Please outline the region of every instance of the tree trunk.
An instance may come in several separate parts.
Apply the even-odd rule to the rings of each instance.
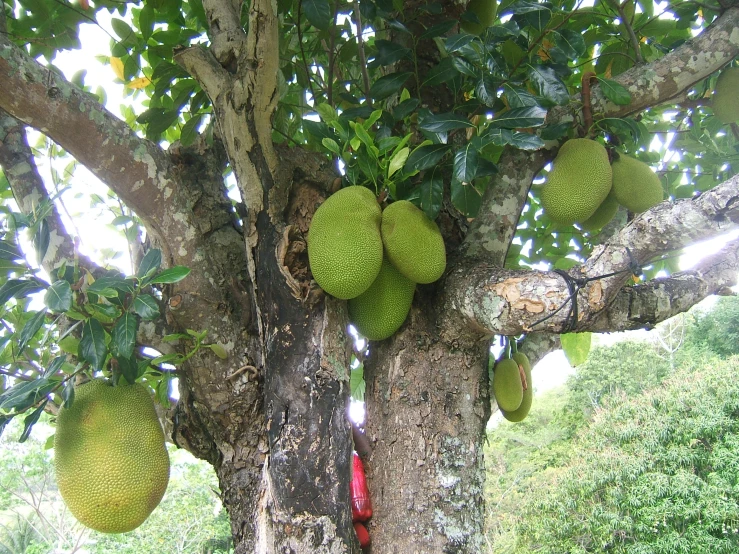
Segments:
[[[431,309],[417,302],[403,328],[389,340],[371,344],[365,367],[368,436],[374,447],[369,466],[370,493],[376,506],[370,526],[373,553],[478,553],[482,551],[484,508],[482,493],[485,476],[482,449],[485,426],[490,414],[487,366],[489,341],[461,330],[456,333],[441,332]]]

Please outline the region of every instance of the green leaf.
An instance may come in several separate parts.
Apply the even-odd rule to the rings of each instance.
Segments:
[[[463,183],[453,178],[451,184],[451,197],[453,205],[466,217],[476,217],[480,207],[481,199],[480,193],[470,184]]]
[[[149,282],[152,284],[169,284],[178,282],[185,278],[190,273],[190,269],[184,266],[174,266],[174,267],[166,269],[154,276]]]
[[[475,38],[475,36],[467,33],[463,33],[450,36],[445,41],[445,48],[448,53],[452,53],[457,51],[463,48],[472,42]]]
[[[134,291],[134,283],[130,280],[126,279],[122,276],[108,277],[104,276],[97,279],[87,288],[87,293],[92,293],[109,298],[118,296],[118,291],[126,293],[130,293]]]
[[[122,42],[127,42],[129,38],[133,35],[135,36],[131,27],[124,21],[118,18],[111,18],[111,25],[116,35],[120,38]]]
[[[503,88],[504,88],[506,98],[508,101],[509,108],[518,108],[532,106],[537,106],[538,102],[535,96],[523,89],[511,86],[510,84],[506,83]]]
[[[321,142],[324,147],[331,152],[337,156],[341,156],[341,150],[337,142],[333,139],[328,137],[324,137]]]
[[[568,103],[570,99],[570,96],[566,86],[556,74],[553,68],[548,66],[527,64],[528,69],[527,73],[531,82],[537,90],[538,94],[556,104],[561,105]]]
[[[19,412],[37,403],[48,394],[56,385],[56,383],[43,378],[29,381],[20,381],[0,395],[0,409],[5,410],[9,410],[14,409]]]
[[[365,388],[366,386],[363,374],[363,365],[359,363],[358,367],[351,369],[350,380],[350,392],[352,399],[360,402],[364,401]]]
[[[7,425],[13,418],[16,414],[11,414],[3,415],[5,414],[0,414],[0,435],[1,437],[4,430],[4,429]]]
[[[183,146],[189,146],[194,142],[198,135],[197,130],[202,118],[202,114],[197,114],[193,116],[183,125],[180,136],[180,141]]]
[[[50,241],[50,230],[46,220],[41,220],[37,230],[33,238],[33,244],[36,254],[37,261],[40,266],[47,252]]]
[[[20,333],[18,347],[18,352],[22,352],[29,342],[41,327],[43,325],[46,313],[46,309],[45,309],[38,312],[30,319],[26,323]]]
[[[213,344],[207,345],[216,356],[222,359],[228,359],[228,353],[224,347],[221,344],[215,343]]]
[[[463,183],[471,183],[476,175],[478,160],[478,153],[471,143],[468,143],[455,153],[452,172],[453,178]]]
[[[22,443],[26,441],[29,436],[33,426],[38,420],[45,407],[48,402],[48,398],[32,412],[24,418],[24,429],[18,440],[18,442]]]
[[[15,243],[8,241],[4,240],[0,240],[0,259],[13,260],[22,260],[23,256],[18,247]]]
[[[586,333],[572,333],[560,335],[560,339],[563,350],[571,366],[575,367],[585,362],[590,350],[592,334],[588,332]]]
[[[436,165],[444,156],[451,147],[446,144],[432,144],[417,148],[411,153],[406,162],[406,171],[423,170]]]
[[[440,210],[443,198],[443,172],[440,168],[436,167],[425,173],[424,177],[418,192],[419,206],[426,214],[432,220],[437,217]]]
[[[139,321],[136,315],[126,311],[118,320],[113,328],[112,335],[111,350],[116,357],[131,358],[136,340],[136,335]]]
[[[391,159],[389,164],[388,173],[388,177],[390,177],[404,166],[409,156],[410,149],[408,147],[404,147],[395,153]]]
[[[491,75],[485,74],[477,81],[475,88],[475,94],[480,101],[487,106],[492,107],[498,99],[497,94],[498,86],[494,79]]]
[[[47,291],[44,298],[44,302],[49,309],[54,312],[65,312],[71,308],[73,296],[70,284],[66,281],[60,280],[52,284]]]
[[[569,59],[576,59],[584,55],[586,48],[584,37],[580,32],[572,29],[562,29],[559,33],[553,32],[550,35],[554,34],[556,44],[564,53]]]
[[[146,3],[139,14],[138,23],[138,27],[142,34],[144,41],[148,40],[152,33],[155,20],[154,8],[149,4]]]
[[[158,249],[152,249],[147,252],[142,260],[137,273],[137,277],[142,278],[155,271],[160,267],[162,259],[161,256],[161,251]]]
[[[437,37],[444,35],[459,23],[455,20],[447,20],[432,26],[427,29],[420,35],[419,40],[425,39],[429,39]]]
[[[328,0],[300,0],[302,3],[302,10],[309,22],[315,27],[322,30],[326,30],[331,25],[332,19],[332,14],[331,7]]]
[[[134,384],[139,376],[139,367],[135,359],[121,356],[116,356],[115,359],[120,373],[126,380],[130,384]]]
[[[551,8],[545,5],[543,5],[533,0],[519,0],[507,6],[506,12],[511,12],[516,15],[533,12],[547,10],[551,10]]]
[[[108,350],[106,343],[106,333],[100,322],[95,319],[90,319],[85,322],[82,332],[82,337],[80,342],[78,356],[89,363],[94,370],[102,370],[102,366],[105,361]]]
[[[600,83],[600,88],[606,97],[615,104],[620,105],[627,105],[631,103],[631,95],[627,89],[622,85],[615,81],[600,77],[596,77]]]
[[[68,379],[65,383],[64,387],[62,388],[61,395],[64,404],[62,405],[66,408],[71,407],[74,401],[75,394],[74,379]]]
[[[503,128],[510,129],[535,127],[543,125],[546,117],[547,111],[539,106],[527,106],[529,107],[514,108],[507,111],[491,120],[488,128]]]
[[[433,114],[425,117],[419,126],[420,129],[437,133],[461,128],[474,127],[467,117],[451,113],[444,113],[440,114]]]
[[[376,100],[381,100],[393,94],[400,92],[403,85],[412,74],[409,72],[396,72],[382,77],[373,83],[370,89],[370,96]]]
[[[0,289],[0,306],[4,305],[11,298],[23,298],[37,291],[43,290],[43,288],[37,281],[14,279],[10,279],[4,283]]]
[[[141,294],[135,298],[132,308],[135,313],[145,320],[149,320],[156,319],[160,314],[158,305],[155,299],[151,295],[145,294]]]

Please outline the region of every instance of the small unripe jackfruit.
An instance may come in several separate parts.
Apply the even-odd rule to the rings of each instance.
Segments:
[[[383,255],[383,246],[380,232],[381,210],[372,192],[363,186],[351,186],[340,190],[329,197],[315,212],[309,230],[307,240],[310,266],[314,279],[325,292],[340,299],[348,299],[356,297],[368,289],[379,273]]]
[[[382,340],[391,336],[402,326],[409,312],[415,289],[415,283],[404,276],[385,258],[382,263],[379,274],[368,290],[359,296],[348,301],[349,318],[351,322],[363,336],[370,340]]]
[[[149,392],[139,384],[113,386],[105,380],[97,379],[76,387],[73,405],[59,410],[54,441],[56,478],[60,493],[69,510],[81,523],[100,532],[119,533],[131,531],[141,524],[160,502],[167,486],[169,475],[169,460],[163,433]]]
[[[585,221],[579,224],[582,229],[588,231],[594,231],[602,228],[611,221],[618,211],[619,204],[615,198],[612,190],[610,193],[597,209],[592,216]]]
[[[404,275],[415,283],[427,284],[438,280],[444,272],[446,265],[446,256],[443,238],[435,222],[428,218],[424,212],[408,201],[399,200],[386,207],[382,214],[381,233],[386,255],[395,267]]]
[[[508,411],[515,411],[520,407],[523,399],[523,387],[517,361],[508,358],[502,360],[495,364],[493,376],[493,390],[496,402],[501,410]]]
[[[460,22],[460,28],[469,34],[480,35],[484,29],[492,25],[495,19],[497,11],[497,0],[470,0],[467,4],[467,11],[475,15],[480,23],[462,20]]]
[[[724,124],[735,123],[739,123],[739,67],[734,67],[723,70],[717,81],[713,96],[712,105],[715,116]]]
[[[613,194],[618,202],[632,212],[641,213],[661,202],[663,198],[663,189],[659,178],[653,170],[645,163],[631,157],[621,154],[618,159],[614,161],[612,166],[613,176]]]
[[[523,392],[522,400],[520,405],[515,411],[508,411],[501,409],[502,414],[508,421],[515,422],[521,422],[528,414],[532,405],[533,395],[533,389],[531,373],[531,365],[527,356],[521,352],[517,352],[512,355],[512,359],[523,368],[525,376],[525,385]]]
[[[579,138],[566,141],[555,158],[540,195],[541,204],[548,216],[555,222],[563,224],[571,224],[588,220],[606,198],[611,188],[612,174],[607,151],[600,143],[589,139]]]

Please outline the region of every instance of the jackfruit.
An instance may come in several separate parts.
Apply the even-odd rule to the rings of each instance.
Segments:
[[[520,406],[515,411],[508,411],[501,409],[502,414],[508,421],[515,422],[520,422],[527,416],[531,407],[533,398],[533,390],[531,372],[531,365],[527,356],[520,352],[512,353],[512,359],[523,368],[526,382],[526,386],[523,390],[522,400]]]
[[[391,336],[402,326],[409,312],[415,289],[415,283],[403,275],[385,258],[382,263],[379,274],[368,290],[359,296],[349,300],[348,305],[349,319],[363,336],[370,340],[382,340]]]
[[[54,441],[56,478],[61,496],[71,512],[81,523],[100,532],[119,533],[131,531],[141,524],[160,502],[168,484],[169,474],[169,460],[162,429],[156,414],[153,402],[147,390],[139,384],[113,386],[105,380],[97,379],[76,387],[73,405],[59,410]]]
[[[386,255],[395,267],[406,277],[415,283],[427,284],[438,280],[444,272],[446,265],[445,245],[441,234],[435,222],[428,218],[424,212],[408,201],[400,200],[389,205],[382,213],[381,233]]]
[[[555,222],[563,224],[571,224],[585,221],[591,217],[606,198],[611,188],[612,174],[607,151],[600,143],[589,139],[580,138],[569,140],[563,144],[553,162],[553,166],[540,193],[541,204],[548,216]]]
[[[619,204],[615,198],[612,190],[606,198],[596,210],[592,216],[585,221],[579,224],[582,229],[586,231],[594,231],[602,228],[611,221],[618,211]]]
[[[475,15],[480,23],[476,23],[471,21],[460,20],[460,28],[469,34],[480,35],[484,29],[492,25],[495,19],[497,11],[497,0],[470,0],[467,4],[467,11]]]
[[[512,359],[508,358],[499,361],[495,365],[493,375],[493,392],[499,408],[502,410],[511,412],[516,410],[521,406],[523,398],[523,387],[517,362]]]
[[[314,279],[325,292],[340,299],[349,299],[358,296],[367,290],[379,273],[383,256],[383,245],[380,232],[381,210],[372,191],[361,186],[351,186],[340,190],[333,194],[315,211],[307,236],[309,263]]]
[[[613,194],[618,202],[632,212],[640,213],[663,201],[663,189],[659,178],[649,165],[634,158],[621,154],[619,158],[612,163],[613,178]]]
[[[739,123],[739,67],[733,67],[723,70],[717,81],[713,96],[712,103],[714,114],[723,124],[735,123]]]

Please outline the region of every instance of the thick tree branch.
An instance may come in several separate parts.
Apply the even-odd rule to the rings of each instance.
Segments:
[[[161,235],[159,219],[162,212],[162,206],[174,189],[170,178],[171,167],[169,157],[155,144],[138,137],[127,124],[110,113],[92,96],[80,90],[61,76],[45,68],[9,40],[7,36],[0,34],[0,107],[16,118],[44,133],[60,145],[105,183],[143,220],[150,231]]]
[[[700,34],[659,59],[647,64],[637,66],[613,78],[631,93],[631,103],[624,106],[615,105],[605,97],[598,85],[593,87],[591,96],[593,112],[602,117],[624,117],[680,96],[696,83],[704,79],[727,64],[739,54],[739,5],[727,10],[710,26]],[[572,119],[571,107],[565,106],[556,108],[550,111],[547,118],[547,123],[558,123]]]
[[[578,297],[578,316],[575,322],[570,320],[570,291],[563,276],[552,272],[502,270],[489,263],[468,263],[454,269],[447,278],[446,303],[447,313],[457,313],[462,319],[449,318],[448,331],[453,333],[461,325],[473,326],[482,334],[514,335],[531,331],[566,332],[571,327],[577,330],[618,330],[631,319],[615,314],[598,315],[612,305],[629,277],[632,263],[643,264],[658,256],[739,226],[739,174],[697,198],[661,204],[637,217],[608,243],[598,247],[584,265],[570,274],[577,279],[594,279],[582,285],[582,290]],[[732,278],[735,282],[739,259],[730,247],[717,261],[712,262],[692,278],[706,281],[691,298],[699,299],[727,285]],[[673,303],[666,293],[684,294],[686,275],[681,275],[663,287],[656,281],[637,287],[637,291],[652,290],[662,303],[654,317],[666,317],[690,306],[687,297]],[[632,325],[646,320],[642,317],[636,317]],[[619,305],[630,306],[629,302],[621,300]],[[649,305],[645,299],[640,305]],[[598,278],[616,272],[609,277]]]
[[[246,35],[241,25],[240,15],[242,2],[238,0],[204,0],[203,5],[209,25],[209,35],[214,55],[223,67],[227,67],[233,63],[241,57],[241,52],[246,40]]]
[[[617,295],[613,303],[592,322],[591,331],[604,331],[648,328],[687,310],[710,295],[737,284],[737,267],[739,267],[739,239],[730,242],[716,254],[706,258],[692,270],[677,273],[666,279],[655,279],[646,283],[630,287],[624,287]]]
[[[515,233],[519,218],[525,204],[533,178],[554,155],[554,151],[544,150],[530,152],[507,146],[498,163],[498,172],[486,190],[478,216],[472,222],[461,248],[465,257],[483,259],[502,268],[511,241]]]
[[[27,142],[24,125],[0,108],[0,164],[9,183],[15,199],[23,213],[32,213],[41,201],[50,199],[38,170],[31,150]],[[50,242],[45,256],[41,264],[48,273],[63,263],[73,263],[75,256],[75,248],[74,241],[67,232],[55,207],[46,219],[50,232]]]
[[[592,110],[600,117],[624,117],[683,95],[697,82],[723,67],[739,54],[739,7],[733,7],[727,11],[702,33],[656,61],[635,67],[614,78],[628,89],[633,100],[628,106],[618,106],[607,100],[597,85],[592,88]],[[547,160],[553,157],[554,151],[523,152],[506,150],[499,161],[499,172],[486,192],[477,218],[473,221],[463,246],[464,257],[484,259],[502,267],[532,180]],[[553,108],[547,116],[547,123],[554,124],[574,120],[571,105]],[[579,95],[572,100],[579,100]]]

